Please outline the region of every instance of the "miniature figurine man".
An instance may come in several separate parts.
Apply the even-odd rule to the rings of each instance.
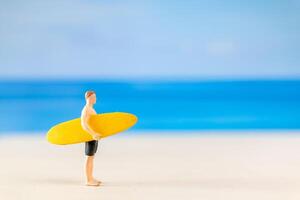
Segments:
[[[86,91],[85,96],[86,104],[82,110],[81,115],[81,124],[82,128],[90,134],[91,134],[94,140],[85,143],[85,149],[86,161],[85,165],[86,181],[86,185],[89,186],[99,186],[102,182],[97,180],[93,177],[93,172],[94,154],[96,153],[98,145],[98,141],[100,138],[100,134],[96,132],[89,126],[88,121],[91,116],[91,115],[95,115],[97,114],[93,107],[93,106],[96,102],[96,95],[94,91]]]

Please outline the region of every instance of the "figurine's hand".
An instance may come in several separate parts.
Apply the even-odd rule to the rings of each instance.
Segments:
[[[98,140],[102,139],[101,138],[100,134],[93,134],[93,139]]]

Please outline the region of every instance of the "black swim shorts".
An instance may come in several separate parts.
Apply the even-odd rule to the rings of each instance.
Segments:
[[[91,140],[93,141],[85,142],[85,155],[90,156],[92,156],[97,152],[98,142],[97,140]]]

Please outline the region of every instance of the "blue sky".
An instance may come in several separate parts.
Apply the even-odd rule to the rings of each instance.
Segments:
[[[23,1],[19,0],[0,1],[0,78],[34,78],[38,77],[55,78],[186,78],[300,78],[300,0],[287,0],[283,1],[271,0],[260,1],[210,0],[187,1],[169,0],[137,1],[125,0],[121,1],[115,0],[46,0],[42,1],[36,0]]]

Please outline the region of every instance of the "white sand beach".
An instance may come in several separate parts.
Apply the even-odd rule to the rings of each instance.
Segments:
[[[100,141],[95,160],[95,177],[103,181],[103,185],[99,187],[89,187],[84,185],[84,144],[61,146],[50,145],[43,136],[10,136],[0,137],[0,200],[57,200],[62,199],[87,200],[152,200],[156,199],[169,200],[184,199],[191,200],[195,199],[212,200],[300,200],[300,134],[295,133],[286,135],[282,134],[252,134],[214,135],[208,134],[181,136],[159,135],[159,133],[142,135],[138,133],[128,135],[123,134]]]

